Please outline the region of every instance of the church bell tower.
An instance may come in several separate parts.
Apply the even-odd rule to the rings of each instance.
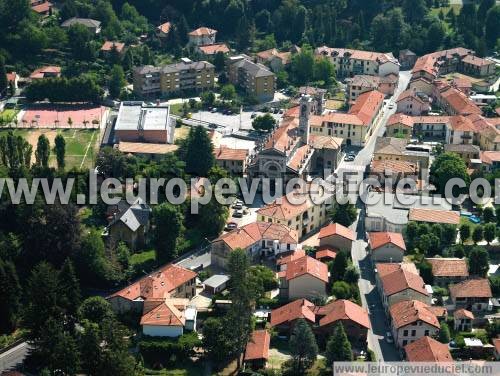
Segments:
[[[300,100],[300,105],[299,128],[299,135],[301,139],[304,144],[309,144],[309,119],[311,111],[312,105],[312,98],[308,95],[303,95]]]

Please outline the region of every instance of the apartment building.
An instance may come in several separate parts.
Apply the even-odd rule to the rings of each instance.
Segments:
[[[349,49],[339,48],[334,48],[323,46],[315,49],[315,55],[319,57],[328,57],[333,64],[338,78],[352,77],[359,74],[370,75],[377,75],[383,77],[392,73],[398,75],[400,66],[398,60],[390,53],[384,53]]]
[[[333,112],[320,115],[311,116],[310,123],[310,131],[312,135],[317,135],[338,137],[344,139],[347,145],[363,146],[378,119],[383,104],[384,94],[376,90],[360,94],[354,104],[347,113]]]
[[[147,66],[138,67],[134,69],[133,80],[134,92],[140,95],[155,95],[159,94],[164,95],[186,91],[200,91],[212,89],[215,83],[215,66],[207,61],[192,61],[184,57],[179,63],[172,64],[161,67]]]
[[[255,97],[259,102],[273,101],[276,81],[274,73],[270,71],[267,67],[262,64],[253,62],[250,57],[243,55],[233,57],[229,58],[227,70],[229,81],[243,90],[250,96]]]
[[[396,89],[398,81],[398,75],[392,73],[388,75],[383,77],[367,75],[357,75],[352,78],[346,79],[348,98],[349,102],[353,102],[357,100],[359,96],[363,93],[374,90],[377,90],[385,95],[393,95],[395,89]]]
[[[230,174],[235,175],[241,175],[246,172],[247,161],[249,152],[248,149],[232,149],[221,145],[221,147],[214,149],[214,154],[217,165],[222,168],[228,170]]]

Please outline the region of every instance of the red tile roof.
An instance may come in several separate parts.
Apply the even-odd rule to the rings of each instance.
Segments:
[[[271,240],[278,240],[283,243],[296,244],[298,237],[296,231],[291,229],[284,225],[276,223],[262,222],[254,222],[231,231],[221,236],[214,241],[223,241],[232,250],[239,248],[245,249],[250,246],[264,239]]]
[[[386,173],[384,172],[400,173],[408,175],[409,174],[418,174],[418,166],[416,163],[400,160],[372,160],[370,167],[370,172],[375,173]]]
[[[335,235],[338,235],[345,238],[350,240],[353,241],[355,240],[355,236],[354,232],[350,229],[338,223],[331,223],[326,226],[321,228],[319,234],[319,239]]]
[[[199,28],[194,30],[188,33],[191,36],[200,36],[211,35],[218,32],[216,30],[206,27],[201,27]]]
[[[198,48],[203,54],[208,55],[214,55],[219,52],[223,53],[227,53],[231,51],[230,50],[228,46],[224,43],[219,43],[215,44],[199,46]]]
[[[172,302],[167,299],[156,307],[148,312],[142,316],[140,321],[140,325],[167,326],[185,326],[185,317],[182,311],[175,306],[174,302]]]
[[[244,161],[247,157],[249,153],[248,149],[233,149],[223,146],[220,148],[215,148],[214,151],[215,158],[218,160],[229,160]]]
[[[383,276],[379,274],[382,284],[383,289],[386,296],[390,296],[399,292],[403,291],[407,289],[411,289],[423,295],[427,296],[429,295],[425,288],[425,284],[423,280],[419,275],[409,271],[405,267],[404,269],[400,265],[398,269]]]
[[[481,161],[488,164],[492,164],[494,162],[500,162],[500,151],[482,151],[480,155]]]
[[[450,258],[427,258],[426,260],[431,264],[432,268],[432,272],[433,276],[438,277],[465,277],[469,276],[469,274],[466,259]]]
[[[109,298],[120,296],[121,297],[130,300],[135,300],[141,298],[144,300],[158,298],[167,298],[173,290],[196,277],[197,273],[174,264],[169,264],[153,272],[110,296]]]
[[[492,294],[490,286],[488,279],[480,278],[473,278],[449,286],[450,296],[453,298],[491,298]]]
[[[464,318],[473,320],[474,318],[474,314],[470,311],[463,309],[459,309],[454,312],[454,318],[459,319]]]
[[[404,350],[405,349],[407,360],[411,362],[453,362],[453,359],[451,355],[447,345],[443,344],[432,338],[427,336],[424,336],[413,342],[405,346]]]
[[[335,249],[328,246],[320,246],[316,252],[315,257],[315,258],[319,260],[326,259],[333,259],[336,257],[338,250]]]
[[[342,320],[350,320],[368,329],[371,327],[367,311],[362,307],[348,300],[340,299],[318,308],[315,311],[316,315],[323,316],[319,321],[319,325],[323,326]]]
[[[439,210],[427,209],[415,208],[411,208],[409,212],[409,221],[416,221],[423,222],[436,223],[453,224],[458,225],[460,221],[460,214],[455,211]]]
[[[158,30],[166,34],[168,34],[171,28],[171,23],[169,22],[165,22],[157,27]]]
[[[329,279],[328,274],[328,269],[327,265],[309,256],[304,256],[304,257],[297,259],[287,263],[286,270],[286,279],[288,281],[307,274],[319,279],[328,284]]]
[[[500,338],[495,338],[494,340],[493,338],[493,343],[495,347],[496,352],[499,354],[500,354]]]
[[[269,355],[270,339],[270,333],[266,330],[256,330],[252,332],[252,336],[246,347],[244,359],[245,361],[263,359],[268,359]]]
[[[47,1],[47,2],[42,3],[37,5],[32,6],[31,9],[37,13],[41,14],[48,13],[51,8],[52,8],[53,4]]]
[[[393,304],[389,310],[394,327],[398,329],[415,323],[420,320],[429,324],[437,328],[441,328],[438,320],[434,313],[429,310],[429,305],[426,304],[417,300],[405,300]]]
[[[309,301],[305,299],[299,299],[271,311],[271,317],[270,322],[271,326],[279,325],[285,323],[289,323],[293,321],[301,318],[309,321],[313,323],[315,322],[315,315],[313,312],[314,304]]]
[[[125,43],[113,41],[105,41],[101,48],[101,51],[111,51],[114,49],[119,53],[120,53],[124,50],[125,44]]]
[[[413,126],[413,117],[402,113],[396,113],[392,115],[391,115],[387,123],[387,126],[395,125],[396,124],[400,124],[410,128],[414,127]]]
[[[57,66],[44,66],[46,67],[42,67],[35,70],[31,73],[30,78],[44,78],[45,74],[49,73],[55,75],[59,76],[61,73],[61,67]]]
[[[279,258],[276,260],[276,264],[279,265],[287,264],[292,261],[300,258],[305,256],[306,254],[304,250],[302,249],[297,249],[290,254],[286,256]]]
[[[403,250],[406,250],[405,242],[401,233],[387,232],[369,232],[368,235],[368,239],[371,250],[373,251],[387,244],[391,244],[395,245]]]

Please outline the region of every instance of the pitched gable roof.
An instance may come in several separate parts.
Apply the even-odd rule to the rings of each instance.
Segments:
[[[326,264],[309,256],[305,256],[298,259],[292,261],[286,264],[286,280],[291,280],[304,275],[310,275],[321,280],[326,283],[328,283],[328,268]]]
[[[438,210],[418,208],[411,208],[409,212],[409,221],[416,221],[423,222],[436,223],[453,224],[458,225],[460,221],[460,214],[455,211],[442,210]]]
[[[473,320],[474,319],[474,315],[472,312],[462,308],[455,311],[453,315],[455,319],[459,319],[464,318]]]
[[[381,280],[384,293],[388,296],[398,293],[407,289],[411,289],[424,295],[427,296],[429,295],[425,288],[425,284],[423,280],[419,275],[409,271],[405,268],[399,266],[396,270],[385,275],[380,275]]]
[[[492,298],[492,293],[488,279],[482,278],[473,278],[461,282],[457,284],[449,285],[450,296],[453,298]]]
[[[191,36],[200,36],[211,35],[218,32],[217,31],[217,30],[206,27],[201,27],[199,28],[194,30],[188,33]]]
[[[393,304],[389,310],[394,327],[398,329],[408,325],[414,324],[418,321],[422,321],[437,328],[441,328],[438,320],[434,313],[429,310],[429,305],[426,304],[417,300],[405,300]]]
[[[466,260],[457,258],[427,258],[426,260],[431,264],[432,268],[432,272],[433,276],[438,277],[465,277],[469,276],[469,274]]]
[[[140,325],[168,326],[185,326],[185,318],[181,310],[176,307],[173,302],[171,302],[167,299],[162,303],[142,316],[140,321]]]
[[[254,330],[252,334],[250,341],[247,343],[245,351],[244,359],[245,361],[261,359],[268,359],[269,355],[270,339],[270,333],[266,330]]]
[[[368,329],[371,327],[367,311],[362,307],[348,300],[337,300],[319,308],[314,312],[320,316],[324,316],[319,320],[319,325],[322,326],[342,320],[350,320]]]
[[[430,337],[424,336],[413,342],[405,346],[404,350],[405,349],[407,360],[411,362],[453,362],[453,359],[451,355],[447,345],[441,343]]]
[[[319,234],[319,239],[335,235],[338,235],[347,239],[353,241],[355,240],[355,236],[353,231],[350,229],[338,223],[331,223],[321,228]]]
[[[402,249],[403,251],[406,250],[405,242],[401,233],[387,232],[369,232],[368,235],[369,244],[372,251],[373,251],[387,244],[392,244]]]
[[[309,321],[313,323],[315,322],[315,315],[313,312],[314,304],[309,301],[305,299],[298,299],[283,306],[278,308],[271,311],[271,317],[270,322],[271,326],[279,325],[284,323],[288,323],[301,318]]]

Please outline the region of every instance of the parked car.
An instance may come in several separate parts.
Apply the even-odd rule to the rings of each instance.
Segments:
[[[256,117],[258,115],[256,113],[252,113],[251,116],[252,119]]]
[[[211,109],[210,112],[212,113],[216,113],[217,112],[217,108],[215,107]]]
[[[241,210],[235,210],[233,213],[233,217],[238,218],[242,218],[243,216],[243,211]]]
[[[243,205],[242,204],[237,202],[237,204],[236,202],[233,206],[233,210],[234,209],[240,210],[243,209]]]
[[[211,123],[207,126],[212,129],[216,129],[218,126],[218,125],[214,123]]]
[[[227,222],[226,229],[227,230],[232,230],[237,228],[237,223],[233,222],[229,222],[228,224]]]
[[[351,162],[355,160],[355,156],[351,154],[346,154],[344,158],[344,161],[349,162]]]
[[[391,332],[387,332],[385,338],[386,342],[389,343],[394,343],[394,340]]]

